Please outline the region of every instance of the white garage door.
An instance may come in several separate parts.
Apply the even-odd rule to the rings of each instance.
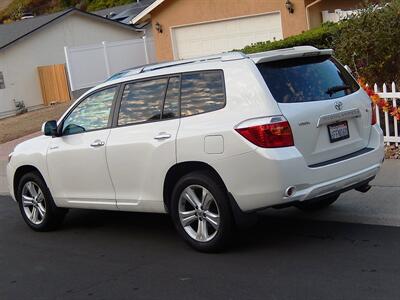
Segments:
[[[173,28],[172,36],[174,49],[174,55],[176,59],[189,58],[218,53],[235,49],[240,49],[247,45],[257,42],[277,39],[283,39],[280,12],[268,14],[225,20]]]

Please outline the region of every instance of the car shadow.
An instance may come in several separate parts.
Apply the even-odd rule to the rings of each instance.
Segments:
[[[279,216],[275,217],[270,215],[266,216],[259,214],[257,223],[248,228],[235,231],[232,244],[228,252],[256,251],[262,249],[280,249],[288,247],[293,250],[310,246],[320,243],[325,243],[337,240],[353,244],[365,239],[356,237],[368,231],[369,225],[364,225],[300,219]],[[67,232],[94,234],[111,235],[115,239],[125,240],[134,238],[136,242],[149,242],[149,236],[153,243],[171,244],[180,241],[170,217],[165,214],[137,213],[133,212],[103,211],[80,210],[75,209],[69,212],[61,230]]]

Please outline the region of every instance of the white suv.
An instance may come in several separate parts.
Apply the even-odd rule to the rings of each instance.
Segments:
[[[60,224],[68,208],[80,208],[161,213],[169,213],[178,231],[189,244],[200,251],[215,251],[226,245],[236,224],[252,212],[269,207],[295,206],[307,210],[323,208],[334,202],[342,192],[353,189],[365,192],[370,188],[368,183],[375,177],[383,161],[383,136],[369,98],[346,69],[333,58],[331,50],[321,50],[311,47],[298,47],[250,55],[235,52],[202,58],[147,66],[122,72],[108,81],[92,89],[77,100],[58,122],[50,121],[43,125],[43,135],[18,145],[10,156],[7,172],[10,192],[19,205],[24,220],[33,230],[42,231],[51,229]]]

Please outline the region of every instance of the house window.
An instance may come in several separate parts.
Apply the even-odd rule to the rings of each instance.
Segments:
[[[3,72],[0,71],[0,89],[5,89],[5,85]]]

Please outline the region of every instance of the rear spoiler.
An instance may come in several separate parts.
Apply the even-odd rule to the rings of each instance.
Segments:
[[[327,55],[331,56],[334,51],[331,49],[318,49],[314,47],[308,46],[301,46],[303,47],[298,47],[276,50],[270,51],[248,55],[250,59],[251,59],[257,64],[267,62],[282,60],[294,58],[303,57],[320,56]]]

